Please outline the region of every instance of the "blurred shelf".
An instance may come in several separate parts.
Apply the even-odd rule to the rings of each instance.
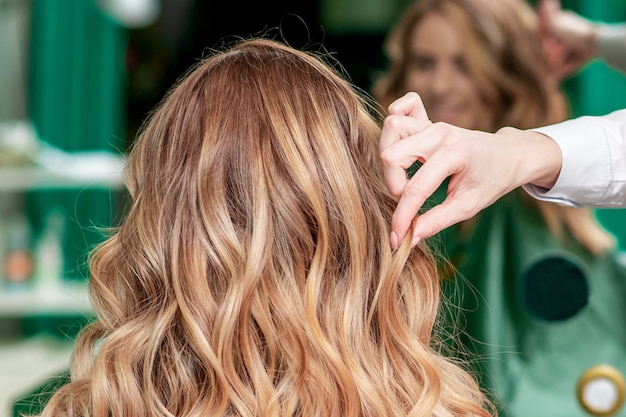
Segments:
[[[120,173],[103,172],[96,175],[74,176],[48,170],[43,168],[33,167],[26,167],[24,168],[0,168],[0,192],[18,192],[35,190],[56,189],[87,188],[95,188],[118,189],[124,188]]]
[[[126,161],[125,157],[105,151],[64,152],[54,148],[48,148],[40,152],[32,165],[12,167],[0,167],[0,192],[16,192],[45,189],[92,188],[120,189],[124,187],[122,174]]]
[[[62,286],[45,290],[37,288],[0,288],[0,317],[21,317],[30,315],[45,314],[87,314],[92,312],[92,309],[87,290],[87,283],[75,283],[66,283]]]

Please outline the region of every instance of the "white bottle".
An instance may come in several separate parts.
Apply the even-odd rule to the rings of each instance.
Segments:
[[[46,217],[44,228],[36,243],[35,250],[35,282],[37,291],[45,295],[49,294],[53,295],[61,289],[63,272],[63,260],[62,241],[65,220],[63,213],[60,209],[56,208],[49,211]]]

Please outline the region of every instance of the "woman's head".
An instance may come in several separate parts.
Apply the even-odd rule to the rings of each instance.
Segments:
[[[432,332],[438,307],[439,288],[434,263],[425,247],[410,251],[408,242],[397,252],[390,251],[388,226],[394,205],[382,182],[376,150],[380,129],[375,110],[330,65],[317,57],[269,40],[249,40],[205,59],[180,81],[151,116],[130,153],[126,176],[132,202],[127,217],[115,234],[92,254],[90,291],[99,320],[83,332],[74,356],[73,382],[54,396],[49,409],[70,404],[90,410],[90,415],[202,415],[323,416],[406,415],[414,406],[443,415],[485,415],[481,394],[470,376],[433,350]],[[92,365],[94,342],[100,342]]]
[[[391,32],[386,44],[386,50],[390,63],[389,69],[374,88],[374,94],[384,106],[408,91],[416,91],[421,95],[428,113],[433,121],[443,121],[467,128],[492,131],[506,125],[526,128],[557,121],[566,116],[563,99],[549,75],[539,35],[536,16],[525,0],[415,0],[407,9]]]

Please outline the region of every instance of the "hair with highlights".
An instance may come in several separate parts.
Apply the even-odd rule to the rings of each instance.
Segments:
[[[568,103],[555,78],[550,72],[546,54],[539,35],[539,27],[537,15],[525,0],[414,0],[406,9],[390,32],[385,44],[385,51],[390,65],[373,86],[373,94],[382,105],[386,106],[407,92],[405,78],[411,62],[410,43],[415,29],[428,14],[437,13],[450,19],[460,32],[464,42],[469,73],[488,108],[493,112],[495,123],[490,129],[494,132],[505,126],[527,129],[560,122],[569,117]],[[592,210],[566,207],[533,199],[524,194],[524,198],[530,206],[537,207],[551,233],[562,242],[568,233],[592,254],[602,254],[615,248],[615,240],[593,217]],[[469,129],[479,128],[475,126],[460,126]]]
[[[209,56],[192,69],[171,91],[147,121],[129,155],[126,179],[132,202],[124,222],[90,257],[90,293],[98,320],[84,329],[77,341],[71,364],[71,381],[55,393],[44,411],[43,416],[304,416],[488,416],[490,406],[470,374],[439,351],[436,327],[441,291],[434,260],[426,245],[411,250],[409,239],[395,252],[389,247],[389,225],[396,201],[386,191],[376,150],[381,128],[379,113],[372,100],[359,93],[321,53],[299,51],[272,39],[249,39]]]

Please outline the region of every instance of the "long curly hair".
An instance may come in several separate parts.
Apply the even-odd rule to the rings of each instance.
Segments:
[[[491,111],[494,122],[490,129],[494,132],[505,126],[528,129],[560,122],[569,117],[569,105],[556,77],[550,73],[547,54],[540,37],[537,15],[525,0],[413,0],[390,31],[384,46],[389,65],[376,81],[371,92],[383,106],[387,106],[393,101],[407,92],[406,79],[411,61],[411,45],[413,32],[428,14],[438,13],[450,19],[459,30],[465,44],[466,60],[469,72],[483,100]],[[615,238],[597,223],[591,209],[577,209],[531,199],[524,192],[523,197],[528,205],[539,210],[549,230],[559,240],[564,241],[569,234],[592,254],[600,255],[615,248]],[[460,225],[464,233],[475,223],[471,221]],[[479,126],[460,126],[476,130]]]
[[[90,256],[90,293],[97,319],[80,333],[71,362],[71,381],[54,394],[42,416],[144,417],[151,416],[488,416],[490,405],[469,373],[439,351],[436,327],[441,294],[433,256],[425,245],[411,251],[409,239],[396,251],[391,250],[388,236],[391,216],[396,203],[384,186],[377,151],[380,128],[380,110],[343,77],[340,68],[321,52],[299,51],[272,39],[247,39],[200,61],[169,93],[147,121],[130,152],[125,177],[131,201],[125,220]]]

